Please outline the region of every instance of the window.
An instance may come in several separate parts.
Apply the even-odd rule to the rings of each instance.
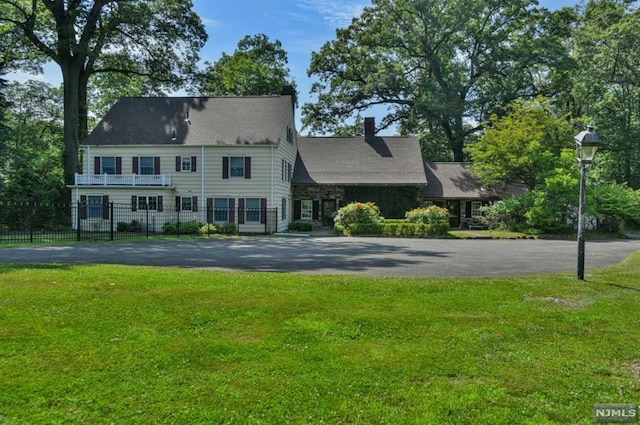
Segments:
[[[189,157],[182,157],[181,170],[182,171],[191,171],[191,158]]]
[[[158,198],[155,196],[139,196],[138,199],[138,209],[141,210],[157,210],[158,208]]]
[[[101,173],[104,174],[117,174],[116,169],[116,157],[102,157],[101,161],[102,167]]]
[[[103,217],[103,196],[88,196],[88,218],[91,219],[97,219],[95,218],[102,219]]]
[[[245,212],[246,222],[261,222],[261,203],[260,198],[247,198],[245,202]]]
[[[182,197],[181,200],[181,210],[188,210],[188,211],[192,210],[193,205],[192,204],[192,197]]]
[[[243,178],[245,175],[245,157],[230,157],[229,161],[230,163],[230,177],[238,177]]]
[[[311,200],[302,200],[301,203],[301,219],[304,220],[312,220],[313,216],[313,201]]]
[[[471,217],[479,217],[482,215],[480,211],[480,209],[482,206],[482,202],[478,201],[472,201],[471,204]]]
[[[224,223],[229,221],[229,198],[214,198],[214,222],[220,222]]]
[[[288,202],[287,203],[287,198],[283,197],[282,200],[282,206],[281,204],[282,212],[282,221],[287,220],[288,214],[288,210],[287,206]]]
[[[154,175],[154,157],[140,157],[140,168],[139,173],[142,175]]]

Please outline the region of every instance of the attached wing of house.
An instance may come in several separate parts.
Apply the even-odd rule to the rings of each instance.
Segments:
[[[333,215],[340,206],[352,201],[376,202],[382,210],[382,214],[387,218],[404,217],[404,213],[420,204],[421,193],[427,184],[419,141],[415,136],[401,137],[376,137],[372,130],[373,124],[368,117],[365,121],[365,135],[356,137],[298,137],[298,153],[293,180],[294,219],[313,219],[321,221],[323,225],[331,225]]]

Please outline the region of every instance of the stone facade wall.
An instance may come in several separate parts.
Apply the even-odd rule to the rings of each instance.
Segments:
[[[303,186],[299,185],[295,185],[292,189],[292,196],[293,200],[300,200],[309,199],[313,200],[332,199],[342,199],[344,196],[344,188],[330,185],[323,185],[311,186],[307,185]]]

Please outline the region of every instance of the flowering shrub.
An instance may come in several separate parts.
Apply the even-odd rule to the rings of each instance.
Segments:
[[[426,207],[413,209],[405,214],[407,221],[411,223],[416,223],[425,224],[429,226],[428,234],[434,235],[446,233],[450,229],[448,209],[434,205]]]
[[[384,218],[380,216],[380,208],[371,202],[361,203],[363,202],[353,202],[339,209],[334,219],[337,230],[342,231],[345,235],[360,233],[378,233],[378,225]]]
[[[421,208],[417,208],[410,211],[406,212],[405,216],[407,221],[417,223],[424,223],[428,224],[441,222],[444,221],[448,222],[448,209],[434,205],[429,206]]]

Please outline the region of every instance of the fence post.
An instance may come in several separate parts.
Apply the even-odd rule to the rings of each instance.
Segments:
[[[110,204],[110,240],[113,241],[114,239],[114,204],[112,201]]]
[[[148,240],[149,236],[149,207],[148,204],[145,210],[146,220],[146,237]]]
[[[81,223],[81,203],[82,202],[78,201],[76,207],[77,207],[76,212],[76,225],[77,241],[79,242],[81,239],[81,229],[80,231]]]
[[[36,205],[31,202],[27,204],[29,208],[29,233],[30,243],[33,243],[33,230],[34,212],[35,206]]]

